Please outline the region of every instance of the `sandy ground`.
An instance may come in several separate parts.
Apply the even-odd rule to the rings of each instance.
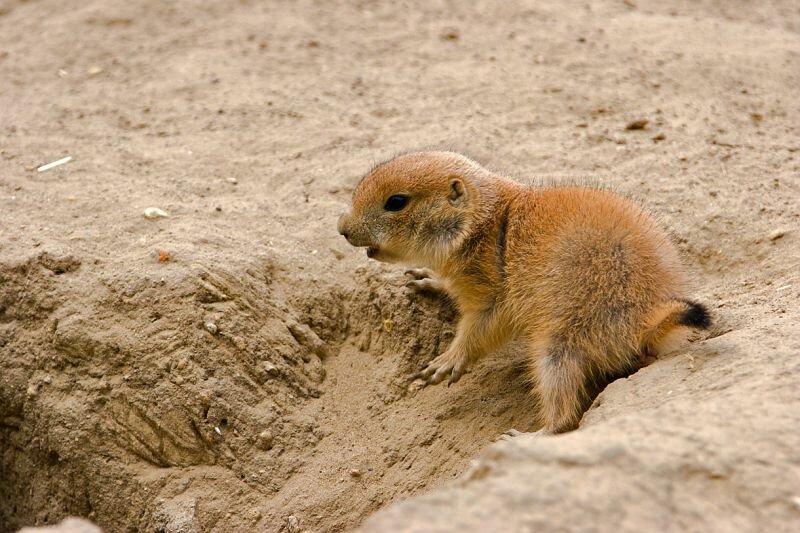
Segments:
[[[88,517],[108,531],[344,531],[364,523],[365,530],[630,530],[789,530],[800,518],[799,266],[800,180],[800,9],[796,2],[691,2],[617,1],[500,3],[462,2],[4,1],[0,1],[0,530],[53,523],[70,514]],[[638,198],[668,225],[696,278],[696,297],[713,309],[718,324],[709,336],[607,388],[572,435],[490,445],[506,429],[534,430],[532,404],[519,368],[524,356],[513,346],[482,362],[453,388],[408,389],[410,372],[443,349],[452,336],[455,313],[443,299],[406,293],[402,271],[370,261],[336,234],[335,223],[357,181],[372,163],[404,149],[455,148],[520,181],[589,180]],[[66,156],[72,161],[42,173],[36,167]],[[156,206],[170,216],[151,220],[142,214]]]

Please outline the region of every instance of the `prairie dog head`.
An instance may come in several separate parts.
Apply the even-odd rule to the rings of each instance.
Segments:
[[[471,160],[453,152],[418,152],[399,156],[378,166],[363,178],[354,191],[351,210],[340,217],[337,230],[355,247],[366,247],[368,257],[389,263],[405,263],[434,267],[445,261],[469,233],[485,192],[481,184],[491,174]]]

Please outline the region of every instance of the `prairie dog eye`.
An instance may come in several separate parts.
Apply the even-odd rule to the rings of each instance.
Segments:
[[[409,200],[409,196],[403,195],[391,195],[386,201],[384,207],[385,211],[394,211],[394,212],[402,210],[408,204]]]

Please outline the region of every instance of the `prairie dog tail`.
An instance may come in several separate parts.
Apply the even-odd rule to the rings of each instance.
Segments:
[[[687,328],[705,330],[711,326],[712,322],[710,314],[704,305],[688,300],[675,300],[657,306],[650,314],[645,322],[645,327],[641,339],[641,343],[644,353],[654,355],[666,353],[676,348],[687,332]]]

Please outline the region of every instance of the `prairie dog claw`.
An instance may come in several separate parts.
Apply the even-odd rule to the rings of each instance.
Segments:
[[[423,268],[407,269],[404,273],[414,279],[408,281],[405,285],[416,292],[442,292],[445,290],[444,285],[441,281],[434,277],[436,275],[429,269]]]
[[[412,268],[404,270],[404,275],[409,275],[415,279],[418,280],[425,278],[431,278],[435,277],[435,273],[431,270],[426,268]]]
[[[439,383],[449,376],[448,385],[455,383],[459,380],[466,370],[467,362],[466,357],[455,352],[448,351],[434,359],[419,372],[414,377],[425,380],[427,385],[434,385]]]
[[[431,279],[427,279],[414,280],[408,281],[405,285],[410,288],[418,292],[440,292],[444,291],[443,284],[437,280]]]

